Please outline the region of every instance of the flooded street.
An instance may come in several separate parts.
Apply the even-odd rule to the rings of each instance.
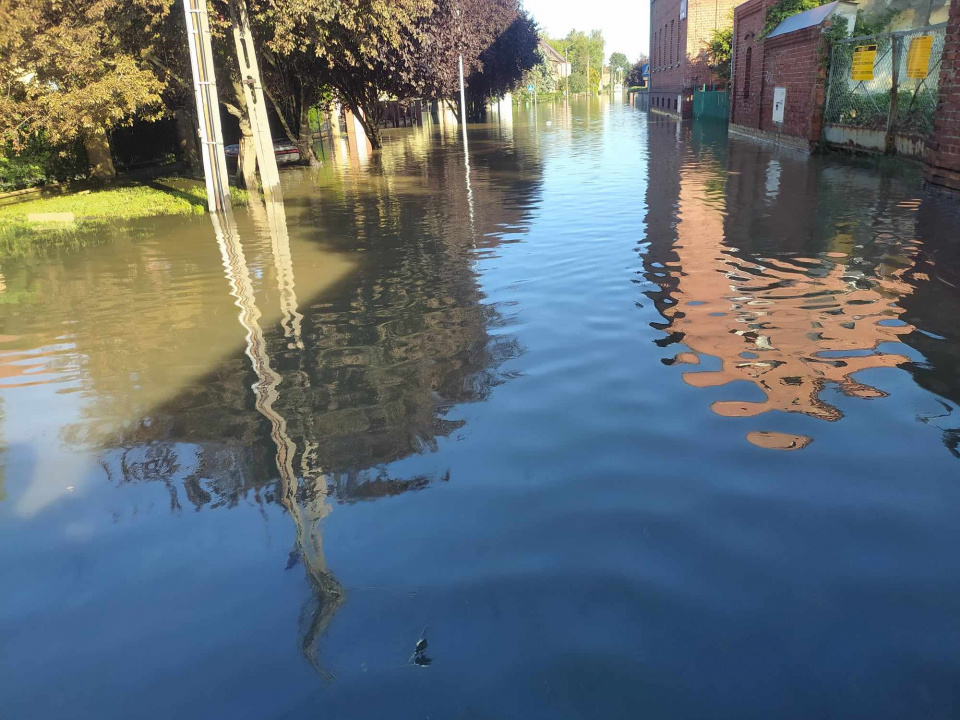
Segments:
[[[284,204],[235,209],[232,218],[170,218],[109,227],[81,249],[0,262],[0,682],[4,718],[668,718],[956,718],[960,703],[960,202],[921,191],[919,167],[834,155],[806,157],[727,135],[725,125],[686,124],[600,101],[519,109],[512,121],[470,126],[468,166],[457,126],[386,131],[383,153],[365,159],[329,152],[324,169],[284,171]]]

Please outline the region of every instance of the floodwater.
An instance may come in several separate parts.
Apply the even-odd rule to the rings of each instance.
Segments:
[[[85,249],[0,263],[0,715],[11,720],[147,718],[956,718],[960,710],[960,215],[953,200],[923,193],[917,168],[835,156],[809,159],[727,136],[724,126],[686,124],[607,102],[531,109],[470,129],[468,167],[457,127],[391,131],[381,156],[331,153],[323,170],[284,172],[284,204],[238,209],[232,218],[169,219],[110,227]]]

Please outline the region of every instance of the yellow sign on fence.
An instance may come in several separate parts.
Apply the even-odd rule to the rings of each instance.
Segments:
[[[929,65],[933,42],[933,35],[924,35],[913,38],[910,43],[907,58],[907,77],[910,79],[925,79],[929,70]]]
[[[858,81],[869,81],[874,79],[874,68],[877,52],[877,44],[865,45],[856,47],[854,51],[851,70],[851,80]]]

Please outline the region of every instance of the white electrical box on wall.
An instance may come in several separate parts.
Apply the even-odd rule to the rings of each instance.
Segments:
[[[784,116],[786,97],[786,87],[776,87],[774,90],[774,95],[772,119],[774,123],[784,123]]]

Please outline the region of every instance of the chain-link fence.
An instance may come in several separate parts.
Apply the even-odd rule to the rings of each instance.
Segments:
[[[825,123],[835,125],[910,135],[925,135],[932,131],[946,30],[946,23],[920,29],[847,39],[835,43],[832,50],[825,113]]]

